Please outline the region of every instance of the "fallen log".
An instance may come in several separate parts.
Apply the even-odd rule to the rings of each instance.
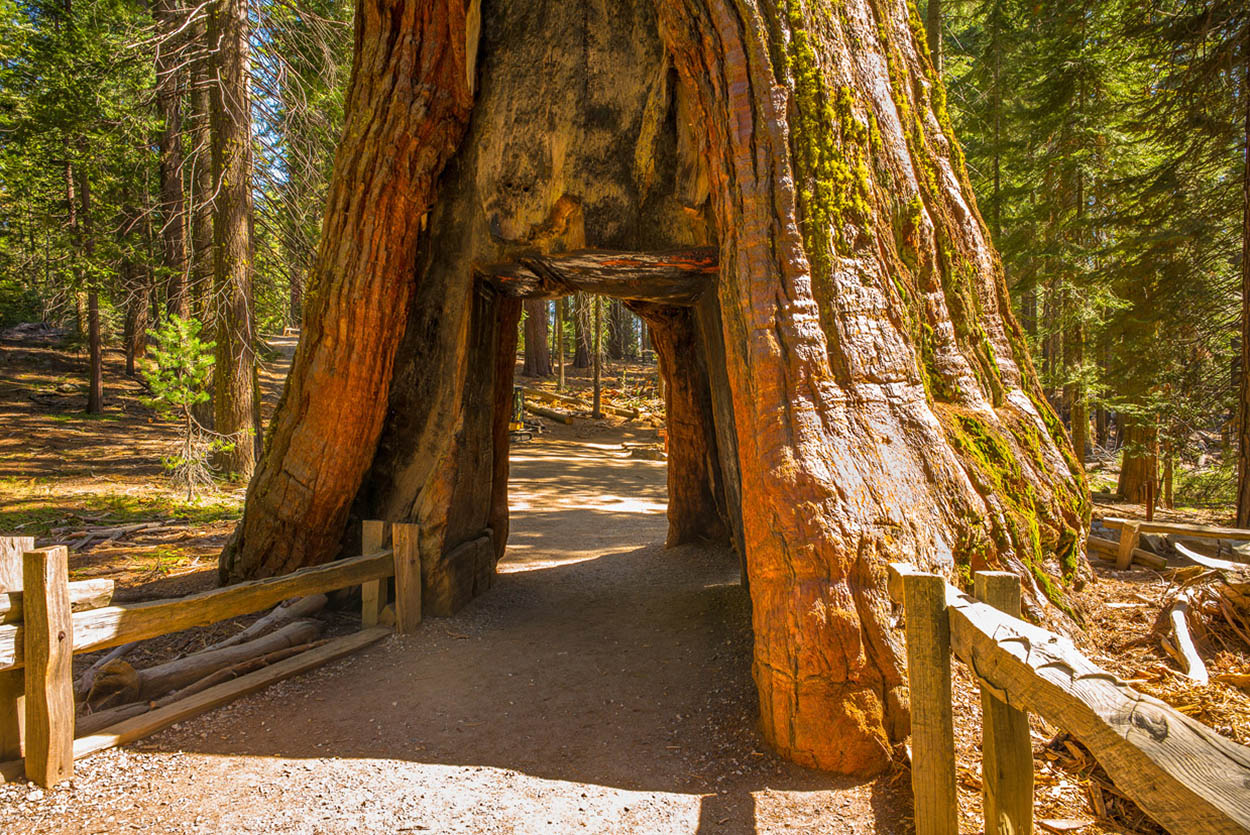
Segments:
[[[530,412],[556,421],[566,425],[572,425],[574,421],[573,417],[565,413],[550,409],[528,402],[525,403],[525,409]]]
[[[1169,608],[1166,619],[1171,631],[1174,642],[1162,641],[1164,648],[1175,658],[1185,674],[1196,683],[1205,684],[1209,683],[1209,675],[1204,662],[1198,653],[1188,626],[1187,619],[1189,608],[1189,600],[1187,596],[1181,595]]]
[[[69,589],[71,610],[75,612],[97,609],[111,604],[115,586],[114,581],[110,579],[93,579],[69,582]],[[19,623],[22,619],[23,605],[21,591],[0,592],[0,624]]]
[[[149,702],[136,702],[79,716],[75,724],[75,737],[86,736],[114,724],[175,702],[217,685],[326,644],[328,640],[319,640],[278,650],[256,658],[252,658],[228,668],[217,671],[181,689]]]
[[[180,701],[151,710],[113,725],[99,732],[75,740],[73,755],[78,760],[91,754],[140,739],[176,723],[200,714],[283,680],[313,669],[349,654],[392,634],[389,628],[375,627],[332,640],[324,645],[203,691]],[[7,781],[20,777],[25,769],[22,759],[0,763],[0,777]]]
[[[142,642],[136,641],[115,648],[92,664],[74,684],[74,693],[76,701],[80,702],[85,700],[101,670],[113,662],[119,660]]]
[[[322,625],[317,621],[303,620],[292,623],[273,633],[242,644],[195,654],[143,670],[136,670],[126,662],[119,661],[101,670],[88,696],[88,702],[98,708],[120,705],[130,702],[152,700],[171,691],[187,686],[212,673],[258,656],[312,641],[319,633]]]
[[[522,391],[524,395],[546,400],[550,402],[561,403],[568,405],[572,405],[588,410],[592,407],[577,397],[550,392],[543,390],[523,386]],[[639,419],[642,415],[641,411],[634,409],[628,409],[601,402],[601,411],[630,419]]]
[[[224,639],[197,651],[201,653],[245,643],[295,620],[312,616],[324,608],[328,601],[325,594],[317,594],[285,601],[269,613],[235,635]]]

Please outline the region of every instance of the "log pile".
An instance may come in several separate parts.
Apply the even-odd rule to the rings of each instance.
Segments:
[[[207,689],[308,651],[326,643],[321,637],[322,623],[312,617],[325,607],[327,599],[323,593],[287,600],[245,629],[202,650],[139,670],[122,658],[137,644],[120,646],[91,666],[75,684],[75,694],[80,703],[75,729],[76,737],[87,736],[123,721],[174,703]]]
[[[1197,684],[1206,684],[1210,679],[1206,666],[1198,650],[1200,644],[1214,651],[1230,652],[1244,656],[1250,654],[1250,566],[1204,556],[1178,544],[1177,551],[1197,564],[1172,571],[1173,585],[1155,625],[1155,633],[1164,649],[1180,666],[1183,672]],[[1226,682],[1243,688],[1250,687],[1250,676],[1239,676],[1248,680]],[[1223,674],[1219,679],[1225,680],[1231,674]]]

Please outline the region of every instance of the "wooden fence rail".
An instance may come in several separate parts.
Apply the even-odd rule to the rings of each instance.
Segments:
[[[1017,600],[1019,591],[1007,592],[995,575],[979,574],[974,587],[987,603],[964,594],[937,575],[923,573],[905,564],[890,565],[890,594],[905,610],[913,721],[912,765],[918,835],[956,831],[953,786],[955,775],[954,748],[946,729],[951,723],[950,684],[936,681],[950,669],[938,658],[950,652],[967,664],[981,684],[986,715],[984,744],[987,833],[1032,833],[1032,781],[1014,780],[1011,771],[1032,767],[1024,710],[1032,711],[1081,740],[1123,793],[1159,823],[1175,833],[1250,833],[1250,748],[1236,744],[1162,702],[1141,693],[1084,657],[1069,640],[1013,616],[1011,595]],[[912,629],[913,614],[922,622],[937,624],[929,629]]]
[[[0,599],[9,606],[2,613],[9,624],[0,626],[0,760],[24,754],[24,760],[0,763],[0,776],[9,779],[24,770],[29,779],[46,787],[71,778],[74,758],[129,741],[367,645],[391,630],[377,627],[392,576],[395,581],[396,628],[402,632],[413,630],[421,621],[421,583],[415,524],[364,522],[363,555],[270,578],[243,583],[175,599],[109,606],[100,581],[70,584],[65,546],[35,549],[29,538],[0,541],[0,556],[10,564],[0,575],[13,578],[12,563],[20,556],[22,585],[0,587]],[[85,738],[74,740],[75,709],[71,664],[72,655],[109,648],[257,612],[291,598],[330,592],[362,585],[362,630],[160,708],[144,713]],[[394,547],[384,547],[388,532],[394,540]],[[20,602],[21,616],[8,613]],[[74,611],[90,604],[100,607]]]

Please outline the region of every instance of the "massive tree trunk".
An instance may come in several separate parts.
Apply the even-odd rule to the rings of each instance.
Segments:
[[[463,0],[417,3],[410,0],[362,0],[356,14],[356,53],[342,139],[336,157],[321,240],[305,299],[304,329],[267,442],[266,454],[250,484],[244,516],[221,556],[222,580],[277,574],[335,557],[351,503],[372,460],[382,429],[398,338],[406,322],[421,231],[434,200],[437,179],[465,130],[473,97],[465,60],[472,47]]]
[[[214,294],[216,303],[216,358],[213,383],[214,431],[228,438],[230,445],[216,454],[214,464],[223,473],[246,478],[252,473],[260,440],[255,418],[258,407],[255,318],[252,306],[251,177],[252,165],[247,0],[217,0],[209,6],[208,42],[218,45],[215,60],[216,79],[210,94],[212,174],[218,186],[213,205]]]
[[[712,209],[722,253],[719,293],[741,468],[743,517],[756,638],[754,668],[766,736],[782,753],[808,765],[851,773],[884,768],[890,741],[904,731],[899,648],[889,628],[884,589],[885,562],[899,557],[961,576],[987,565],[1004,565],[1049,587],[1051,575],[1073,574],[1088,510],[1082,472],[1061,426],[1041,395],[1022,336],[1010,310],[1000,264],[987,239],[943,105],[943,88],[919,48],[907,5],[854,1],[829,8],[794,0],[773,6],[724,0],[659,3],[661,27],[684,85],[693,92],[708,159]]]
[[[753,607],[756,677],[765,736],[784,755],[807,765],[849,773],[879,772],[908,728],[901,651],[885,592],[885,563],[904,559],[966,581],[977,568],[1006,567],[1026,578],[1028,607],[1047,620],[1067,606],[1061,580],[1076,579],[1088,509],[1082,473],[1061,424],[1042,396],[943,108],[943,92],[902,3],[758,4],[753,0],[495,1],[482,24],[481,86],[471,123],[433,195],[433,182],[465,126],[474,71],[476,4],[371,0],[363,6],[345,139],[337,161],[306,328],[263,464],[251,486],[245,515],[221,562],[226,578],[272,574],[328,559],[352,544],[346,502],[355,492],[355,516],[418,522],[424,598],[433,614],[449,613],[489,585],[506,537],[506,423],[519,303],[485,280],[508,261],[558,270],[559,254],[585,249],[654,252],[715,245],[720,266],[701,293],[682,299],[680,319],[653,322],[671,407],[706,451],[676,462],[671,501],[698,535],[724,535],[742,551]],[[653,304],[642,284],[620,297]]]

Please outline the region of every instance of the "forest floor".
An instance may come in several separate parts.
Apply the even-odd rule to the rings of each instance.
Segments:
[[[658,446],[655,430],[625,423],[580,421],[571,428],[542,421],[545,432],[513,450],[510,545],[495,588],[453,618],[427,621],[416,635],[398,638],[127,747],[80,761],[73,784],[47,793],[20,782],[0,787],[0,832],[302,832],[909,833],[909,778],[905,767],[870,783],[835,779],[781,762],[759,740],[750,670],[750,612],[733,554],[716,548],[665,549],[665,464],[630,454],[630,447]],[[70,543],[74,578],[105,576],[118,580],[120,600],[186,594],[215,584],[215,557],[241,508],[242,486],[227,486],[201,501],[183,503],[166,486],[158,460],[175,440],[172,430],[139,403],[140,386],[123,377],[119,355],[108,354],[105,416],[83,417],[82,358],[49,344],[0,342],[0,530]],[[1221,683],[1193,688],[1149,635],[1170,581],[1154,571],[1118,572],[1098,559],[1078,602],[1088,621],[1080,642],[1095,661],[1242,743],[1249,742],[1245,694]],[[1033,717],[1037,814],[1060,830],[1086,833],[1159,831],[1118,798],[1082,748]],[[980,717],[978,689],[966,669],[954,665],[961,830],[980,832]],[[615,401],[655,408],[654,366],[625,362],[611,367],[604,386]],[[243,620],[147,643],[136,661],[154,661],[230,634]],[[278,340],[263,373],[267,410],[276,402],[294,339]],[[81,530],[143,522],[160,524],[104,542],[78,541]],[[1250,670],[1246,656],[1212,653],[1212,672]],[[1141,509],[1097,497],[1095,515],[1140,515]],[[1218,511],[1174,514],[1173,518],[1218,522]],[[589,377],[570,370],[569,387],[587,393]]]

